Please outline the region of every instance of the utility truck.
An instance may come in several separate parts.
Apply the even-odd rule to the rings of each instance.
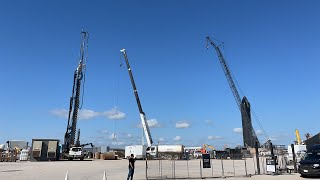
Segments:
[[[176,157],[181,158],[183,154],[184,150],[183,151],[184,146],[182,145],[153,145],[153,141],[147,121],[146,116],[142,108],[138,93],[129,62],[125,48],[119,51],[123,53],[126,64],[131,82],[133,89],[133,90],[138,107],[142,126],[147,143],[146,151],[146,155],[152,158],[162,158],[159,156],[165,154],[169,156],[167,157]],[[133,145],[137,147],[139,145]]]

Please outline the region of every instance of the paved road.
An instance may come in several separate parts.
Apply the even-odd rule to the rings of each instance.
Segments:
[[[104,171],[106,172],[108,180],[125,180],[127,175],[128,160],[95,160],[93,161],[68,161],[46,162],[0,162],[0,180],[64,180],[67,172],[68,172],[69,176],[69,180],[102,180]],[[237,180],[241,179],[264,180],[291,180],[302,179],[299,174],[287,174],[285,175],[280,175],[276,176],[270,175],[257,175],[250,177],[232,177],[226,179],[233,179]],[[134,178],[136,180],[141,180],[146,179],[145,174],[145,161],[136,161],[136,170]],[[194,168],[198,169],[198,167],[193,167],[194,165],[189,162],[189,168],[192,169]],[[222,178],[210,178],[215,180],[220,179],[224,179]],[[194,161],[197,166],[199,161]],[[193,171],[190,171],[190,176],[192,175]],[[186,173],[185,171],[181,173]]]

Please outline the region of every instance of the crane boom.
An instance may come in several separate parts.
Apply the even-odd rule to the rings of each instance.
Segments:
[[[232,92],[237,104],[239,109],[241,110],[241,99],[237,90],[234,82],[230,71],[228,65],[225,60],[220,49],[216,44],[214,41],[212,41],[210,37],[206,37],[208,43],[209,42],[215,49],[218,55],[219,60],[223,70],[228,82]]]
[[[296,128],[295,133],[298,146],[299,145],[301,145],[302,144],[301,139],[299,132],[298,128],[297,130]]]
[[[76,130],[77,126],[78,114],[80,103],[81,83],[82,80],[84,75],[83,70],[83,66],[84,68],[87,53],[88,37],[88,32],[81,31],[81,35],[80,56],[80,60],[78,65],[74,73],[74,78],[73,82],[72,95],[70,98],[70,102],[68,118],[68,123],[67,128],[64,139],[64,151],[67,152],[70,150],[70,147],[75,145]]]
[[[257,141],[259,145],[259,141],[254,130],[253,130],[251,122],[250,105],[250,104],[245,96],[242,100],[242,102],[238,92],[228,65],[219,47],[210,37],[206,37],[207,47],[208,49],[208,43],[210,43],[215,49],[217,53],[218,57],[226,78],[227,78],[228,83],[232,92],[239,109],[244,119],[242,119],[243,127],[243,134],[244,144],[245,146],[250,145],[248,146],[254,147]]]
[[[133,90],[138,107],[140,115],[140,117],[142,125],[147,142],[148,146],[150,146],[154,143],[153,142],[150,131],[145,114],[143,111],[140,101],[138,93],[134,80],[130,65],[128,59],[125,49],[123,49],[119,51],[122,52],[124,56],[124,58],[126,62],[126,64],[130,78],[133,89]]]

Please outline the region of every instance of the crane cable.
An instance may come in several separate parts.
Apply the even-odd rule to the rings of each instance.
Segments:
[[[115,82],[116,97],[115,102],[115,111],[117,111],[119,101],[119,97],[120,81],[120,69],[122,66],[122,60],[121,55],[120,53],[119,58],[120,63],[119,68],[117,72],[117,76]],[[115,118],[114,123],[114,133],[112,138],[114,142],[115,141],[116,143],[117,139],[116,133],[117,131],[117,121]]]

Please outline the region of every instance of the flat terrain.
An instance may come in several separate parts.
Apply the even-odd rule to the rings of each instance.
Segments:
[[[46,162],[28,162],[23,161],[19,162],[0,162],[0,180],[64,180],[67,172],[69,176],[69,180],[102,180],[104,171],[106,172],[108,180],[125,180],[128,172],[128,160],[86,160],[84,161],[68,161]],[[291,180],[302,179],[298,173],[279,175],[254,175],[250,177],[245,177],[244,165],[242,160],[237,161],[227,160],[224,163],[224,175],[229,179],[233,179],[237,180],[242,179],[250,179],[254,180],[258,179],[269,180],[275,180],[279,179],[284,180]],[[187,161],[175,161],[175,177],[195,177],[192,179],[201,179],[199,174],[200,170],[200,160],[191,160],[186,164]],[[213,169],[201,169],[204,178],[213,174],[215,178],[206,178],[209,179],[225,179],[221,178],[221,161],[219,160],[212,161]],[[136,168],[134,178],[136,180],[141,180],[146,179],[146,162],[141,160],[142,161],[136,161]],[[162,164],[163,175],[169,171],[168,175],[172,175],[172,161],[163,161]],[[158,169],[158,161],[149,162],[149,173],[155,177],[159,171],[154,169]],[[254,170],[253,161],[247,161],[247,174],[254,174]],[[236,177],[229,177],[234,175],[235,172]]]

